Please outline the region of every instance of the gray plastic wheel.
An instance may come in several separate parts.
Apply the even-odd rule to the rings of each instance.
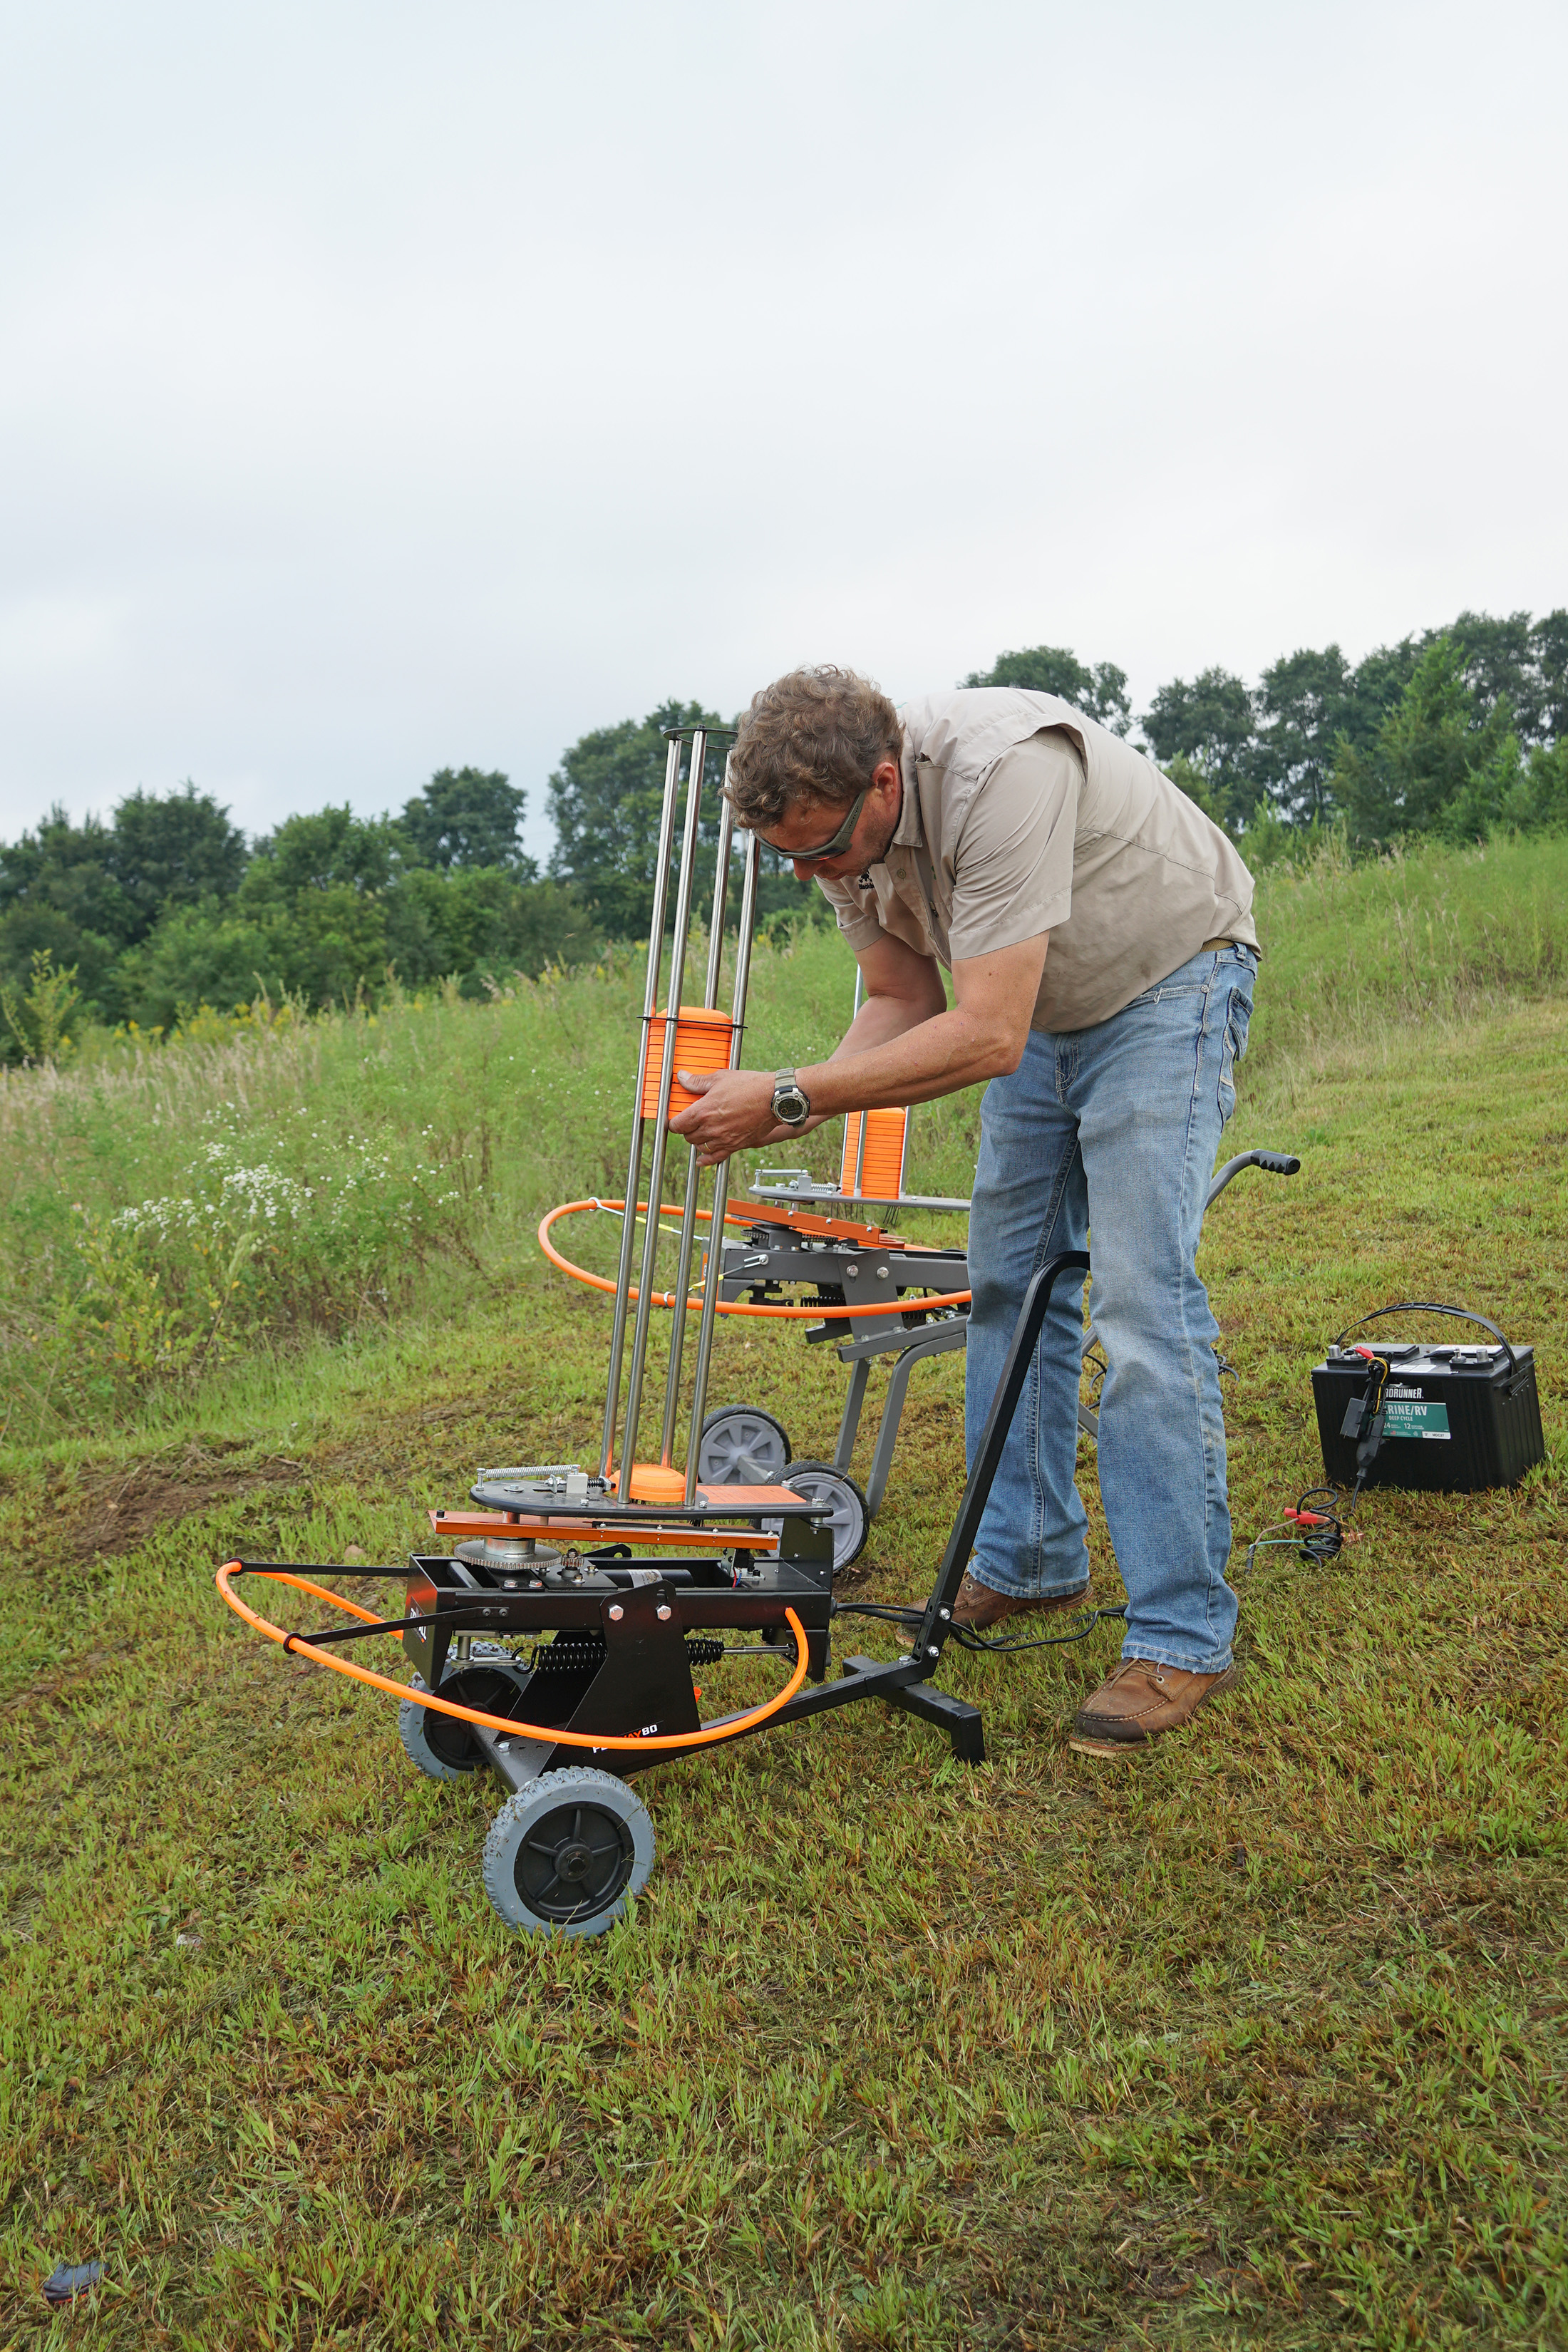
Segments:
[[[467,1778],[485,1761],[484,1753],[467,1728],[455,1719],[440,1716],[407,1699],[399,1707],[399,1737],[405,1752],[420,1771],[436,1780],[447,1781]],[[440,1694],[485,1712],[506,1712],[509,1690],[521,1692],[528,1679],[525,1670],[497,1643],[474,1642],[468,1664],[442,1675]],[[411,1687],[426,1691],[429,1686],[417,1674],[411,1679]],[[464,1688],[451,1688],[460,1676],[467,1678]]]
[[[623,1916],[650,1874],[655,1850],[653,1825],[646,1808],[626,1782],[598,1769],[581,1767],[548,1772],[509,1799],[495,1818],[484,1849],[483,1879],[491,1905],[506,1925],[524,1932],[589,1936],[601,1934]]]
[[[698,1480],[701,1486],[779,1484],[792,1458],[790,1442],[783,1424],[773,1415],[758,1408],[733,1406],[717,1410],[704,1419],[698,1447]]]
[[[808,1460],[793,1462],[783,1482],[809,1503],[819,1505],[832,1513],[826,1522],[833,1538],[833,1570],[836,1575],[858,1557],[867,1541],[871,1517],[867,1496],[853,1477],[828,1463]],[[773,1531],[779,1531],[783,1522],[773,1518],[763,1523]]]

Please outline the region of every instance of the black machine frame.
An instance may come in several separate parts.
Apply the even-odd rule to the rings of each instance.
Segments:
[[[1028,1284],[982,1439],[909,1654],[890,1662],[853,1655],[828,1679],[830,1629],[835,1613],[831,1545],[818,1511],[803,1507],[783,1517],[776,1555],[748,1548],[742,1525],[727,1559],[707,1555],[639,1561],[634,1555],[638,1526],[710,1525],[737,1516],[722,1503],[723,1489],[688,1509],[621,1507],[612,1545],[595,1528],[574,1583],[552,1582],[454,1555],[412,1554],[405,1569],[328,1567],[314,1573],[408,1579],[410,1605],[405,1618],[289,1636],[285,1647],[303,1651],[396,1632],[427,1689],[465,1706],[529,1727],[518,1735],[428,1710],[425,1721],[436,1756],[457,1769],[487,1763],[514,1793],[565,1766],[602,1765],[622,1778],[708,1747],[732,1722],[742,1738],[876,1697],[942,1730],[961,1761],[984,1761],[983,1718],[976,1706],[931,1685],[952,1629],[952,1611],[1055,1286],[1066,1275],[1089,1273],[1089,1255],[1068,1251],[1044,1264]],[[700,1724],[694,1669],[718,1652],[693,1637],[720,1629],[755,1635],[766,1650],[792,1642],[786,1609],[804,1628],[807,1685],[757,1723],[738,1716]],[[563,1536],[597,1507],[552,1497],[550,1508]],[[503,1643],[548,1635],[554,1638],[521,1674]],[[598,1731],[616,1740],[658,1738],[658,1748],[584,1748],[582,1739]],[[454,1642],[466,1635],[462,1663],[445,1672]],[[543,1728],[574,1733],[572,1744],[534,1735]],[[264,1572],[279,1563],[238,1561],[240,1571]]]

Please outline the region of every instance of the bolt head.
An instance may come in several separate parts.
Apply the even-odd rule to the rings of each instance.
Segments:
[[[933,1658],[940,1656],[940,1649],[938,1644],[928,1644],[928,1655]]]
[[[656,1612],[658,1619],[661,1622],[667,1622],[670,1620],[672,1613],[670,1606],[667,1604],[660,1604]]]
[[[612,1621],[620,1621],[624,1615],[624,1608],[619,1602],[611,1605],[607,1614]]]

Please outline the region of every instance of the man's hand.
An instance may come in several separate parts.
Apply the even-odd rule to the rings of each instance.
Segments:
[[[771,1075],[742,1070],[704,1074],[678,1071],[680,1084],[701,1097],[670,1118],[670,1129],[695,1145],[700,1166],[712,1168],[737,1150],[762,1146],[802,1135],[820,1122],[814,1118],[792,1128],[773,1119],[772,1106],[774,1080]]]

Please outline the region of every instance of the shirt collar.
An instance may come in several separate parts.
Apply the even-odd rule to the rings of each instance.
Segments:
[[[914,761],[909,755],[907,740],[900,764],[902,796],[900,816],[889,846],[919,847],[925,845],[920,798]]]

